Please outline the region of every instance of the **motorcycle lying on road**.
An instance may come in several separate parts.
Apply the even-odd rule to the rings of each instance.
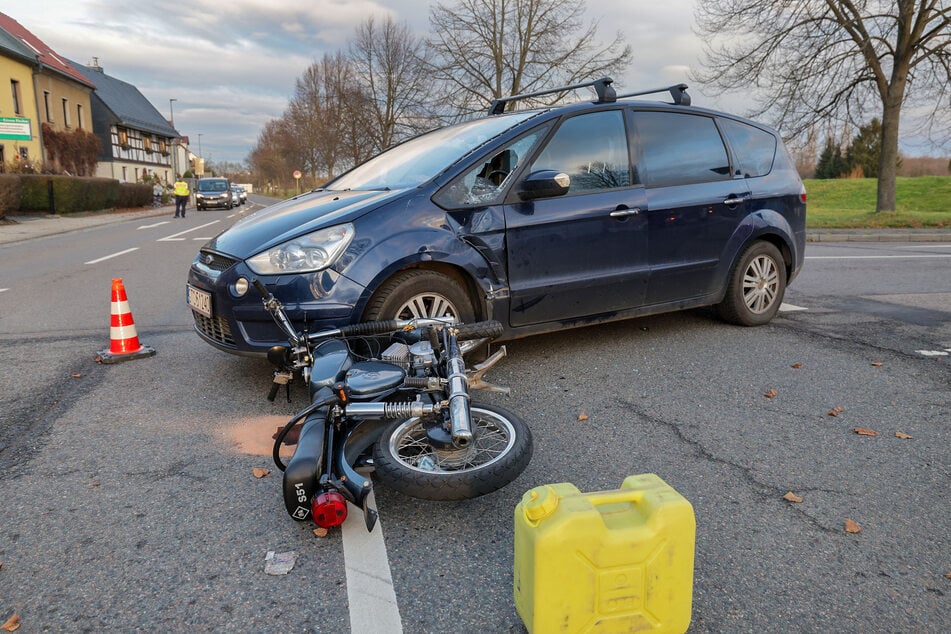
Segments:
[[[504,346],[472,369],[467,369],[459,342],[475,341],[480,344],[499,336],[503,329],[497,321],[457,324],[444,319],[389,320],[359,323],[312,333],[296,332],[282,305],[259,280],[253,280],[267,310],[287,337],[289,345],[273,346],[267,357],[276,368],[268,399],[273,401],[283,384],[290,398],[290,383],[299,376],[307,385],[311,403],[296,414],[276,435],[272,458],[283,474],[283,498],[288,515],[300,522],[310,518],[320,527],[329,528],[342,524],[347,515],[347,501],[363,509],[367,530],[372,532],[378,513],[367,504],[373,484],[357,470],[370,466],[381,482],[409,496],[431,500],[461,500],[490,493],[512,482],[528,465],[533,450],[530,429],[517,415],[499,406],[471,404],[469,389],[507,390],[485,383],[482,375],[505,355]],[[295,426],[301,425],[294,454],[285,466],[280,454],[281,446]]]

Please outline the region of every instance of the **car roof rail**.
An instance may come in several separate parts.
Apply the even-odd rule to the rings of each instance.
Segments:
[[[523,99],[531,98],[561,92],[565,92],[586,87],[593,87],[597,93],[598,99],[598,103],[613,103],[617,98],[616,92],[612,86],[613,80],[610,76],[592,81],[529,93],[520,94],[506,97],[497,98],[492,101],[489,108],[489,115],[502,114],[507,103]]]
[[[689,95],[686,91],[688,86],[682,83],[676,85],[644,91],[623,94],[617,96],[617,99],[626,98],[637,96],[666,92],[670,93],[675,105],[689,106],[691,103],[691,99]]]

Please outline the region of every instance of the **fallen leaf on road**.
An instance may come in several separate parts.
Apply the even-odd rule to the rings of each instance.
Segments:
[[[76,373],[74,373],[70,375],[72,378],[77,379],[82,377],[82,374]]]
[[[895,436],[901,439],[910,439],[913,437],[909,435],[899,431],[895,431]]]
[[[796,363],[791,365],[791,367],[795,369],[799,369],[802,368],[802,363]]]
[[[21,624],[19,616],[17,614],[13,614],[1,627],[5,630],[11,632],[15,631],[19,628]]]
[[[875,431],[870,429],[862,428],[854,428],[854,432],[859,435],[870,436],[876,436],[879,434]]]
[[[854,534],[861,532],[862,528],[857,523],[850,519],[846,519],[845,524],[845,528],[846,532]]]
[[[839,406],[835,406],[826,414],[831,417],[836,417],[840,413],[846,410],[843,408]]]
[[[951,579],[951,572],[948,573],[944,575],[944,576],[949,579]]]
[[[589,419],[588,415],[587,415],[583,412],[581,412],[578,416],[578,421],[584,421]]]
[[[256,467],[252,469],[254,477],[259,479],[265,477],[270,474],[270,469]]]
[[[764,397],[769,398],[774,398],[778,393],[776,389],[769,389],[768,391],[763,394]]]
[[[314,528],[313,532],[316,537],[323,538],[327,536],[329,532],[327,528],[324,528],[320,527],[315,529]]]
[[[93,487],[99,487],[101,483],[97,481],[95,481],[91,483],[92,488]]]
[[[879,367],[883,365],[882,362],[873,362],[869,365],[876,367]]]
[[[796,495],[791,491],[786,493],[783,497],[784,500],[795,503],[799,503],[803,502],[803,498]]]

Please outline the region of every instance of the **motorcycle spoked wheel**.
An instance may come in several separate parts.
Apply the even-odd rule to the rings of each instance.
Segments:
[[[515,414],[501,407],[485,405],[473,406],[471,410],[473,441],[466,449],[442,450],[436,449],[427,442],[426,432],[419,418],[414,418],[396,422],[386,429],[374,447],[375,473],[384,484],[409,496],[428,500],[445,501],[467,499],[490,493],[512,482],[528,466],[532,453],[532,437],[528,426]]]

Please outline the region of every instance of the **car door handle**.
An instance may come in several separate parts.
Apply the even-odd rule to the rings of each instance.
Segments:
[[[724,200],[723,203],[728,206],[738,205],[742,203],[747,199],[748,195],[739,195],[741,196],[734,195],[730,195],[730,197]]]
[[[613,218],[621,218],[638,215],[640,212],[640,208],[628,208],[622,205],[618,207],[615,211],[611,212],[610,215]]]

